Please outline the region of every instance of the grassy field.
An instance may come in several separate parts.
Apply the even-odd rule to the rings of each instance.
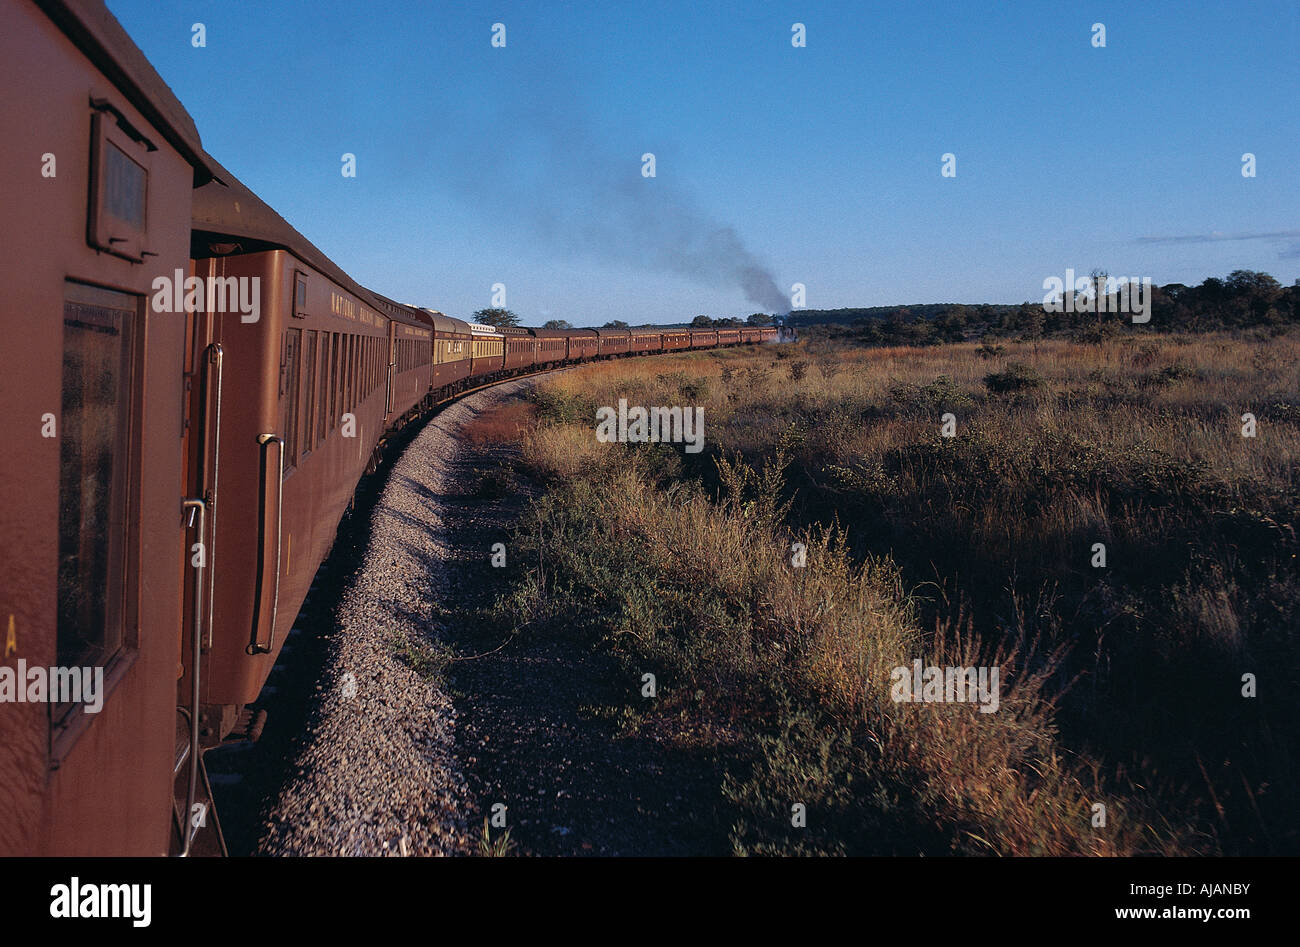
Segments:
[[[1295,853],[1300,847],[1294,755],[1300,723],[1288,703],[1300,679],[1297,461],[1300,457],[1300,336],[1269,337],[1173,336],[1082,345],[1063,342],[859,350],[826,341],[601,363],[540,382],[532,408],[484,424],[485,435],[523,441],[519,475],[541,487],[515,538],[528,565],[499,606],[502,617],[532,635],[573,628],[659,683],[654,701],[629,693],[628,728],[651,728],[735,760],[719,793],[735,852],[943,854]],[[598,443],[595,411],[622,398],[632,405],[703,406],[706,449],[689,455],[679,445]],[[964,703],[900,703],[891,698],[891,669],[922,665],[999,667],[1002,699],[995,713]]]

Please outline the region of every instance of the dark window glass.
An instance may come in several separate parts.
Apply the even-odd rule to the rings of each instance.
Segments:
[[[329,427],[331,431],[337,426],[339,416],[338,405],[340,350],[340,338],[339,333],[332,333],[331,375],[330,388],[330,414]]]
[[[347,402],[348,410],[352,411],[355,406],[357,337],[349,334],[347,350]]]
[[[298,455],[298,432],[299,396],[299,367],[302,329],[289,329],[286,334],[285,366],[282,375],[283,379],[282,400],[284,413],[283,426],[285,443],[284,448],[288,455],[286,459],[286,470],[296,464]]]
[[[109,215],[139,230],[145,230],[147,172],[110,141],[106,141],[105,155],[105,209]]]
[[[317,439],[319,443],[324,441],[328,430],[329,400],[329,333],[322,333],[320,344],[320,372],[319,395],[318,424]]]
[[[135,296],[69,283],[64,302],[62,390],[60,428],[59,541],[57,663],[63,667],[104,665],[122,647],[124,597],[130,419],[133,384],[133,335],[139,302]]]
[[[302,453],[305,455],[311,451],[313,445],[312,441],[315,429],[314,423],[316,399],[317,353],[317,331],[307,331],[306,336],[306,346],[304,356],[304,363],[306,375],[304,389],[304,417],[302,447]]]

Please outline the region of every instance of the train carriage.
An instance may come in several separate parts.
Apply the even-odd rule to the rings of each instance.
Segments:
[[[503,336],[504,353],[503,370],[507,375],[515,375],[532,368],[536,361],[537,347],[537,339],[524,327],[505,327],[500,330]]]
[[[739,344],[741,337],[741,333],[738,327],[720,328],[717,331],[717,344],[720,346],[730,346]]]
[[[695,349],[716,347],[718,338],[718,334],[716,329],[696,329],[689,330],[690,336],[690,348]]]
[[[535,365],[540,368],[550,368],[555,367],[569,360],[569,346],[570,332],[564,330],[537,328],[530,328],[526,330],[535,338],[536,352]]]
[[[202,187],[194,196],[191,270],[201,290],[202,305],[190,316],[186,451],[188,495],[204,498],[205,517],[198,520],[194,537],[205,548],[207,584],[196,582],[186,600],[186,627],[202,628],[203,656],[185,662],[182,693],[191,693],[193,667],[198,666],[198,737],[202,750],[249,735],[255,724],[242,708],[257,698],[320,564],[331,549],[339,522],[383,435],[417,413],[429,394],[433,321],[422,314],[389,311],[219,165],[221,180]],[[194,840],[210,849],[220,842],[200,836]]]
[[[458,320],[448,318],[439,311],[397,302],[372,290],[366,290],[381,312],[392,321],[430,330],[427,341],[421,333],[394,332],[388,361],[394,369],[410,365],[404,370],[418,372],[409,383],[403,379],[404,372],[399,371],[394,405],[404,411],[397,414],[399,420],[412,415],[459,389],[458,383],[469,374],[468,325]],[[428,342],[427,348],[422,345],[412,358],[397,342],[414,338],[419,343]],[[422,377],[427,365],[428,378]]]
[[[690,330],[682,328],[664,329],[662,335],[662,351],[677,351],[690,348],[691,342]]]
[[[436,310],[422,309],[430,317],[434,331],[434,344],[431,388],[433,401],[438,402],[444,400],[465,387],[470,374],[473,335],[469,323],[446,315]]]
[[[626,328],[606,327],[594,330],[598,338],[598,356],[602,358],[609,358],[628,355],[631,345],[631,331]]]
[[[0,6],[0,112],[6,133],[0,137],[4,242],[0,273],[5,289],[0,367],[8,434],[0,475],[0,642],[0,680],[17,680],[19,670],[86,669],[88,689],[44,690],[37,700],[0,702],[0,855],[155,855],[165,853],[177,828],[172,802],[183,589],[191,573],[181,563],[186,540],[181,442],[186,315],[172,310],[187,273],[192,190],[216,174],[188,114],[102,3],[8,0]]]
[[[569,353],[568,360],[576,362],[581,362],[596,358],[599,354],[599,337],[595,329],[569,329],[564,332],[568,336],[569,346]]]
[[[497,327],[473,323],[468,323],[472,335],[470,377],[471,382],[479,384],[502,370],[504,355],[504,335]]]
[[[413,310],[408,317],[395,317],[389,320],[389,384],[386,415],[389,427],[398,427],[416,416],[429,405],[432,379],[433,339],[433,320],[420,310]]]
[[[662,331],[652,327],[639,327],[631,330],[630,351],[634,354],[644,354],[663,350]]]

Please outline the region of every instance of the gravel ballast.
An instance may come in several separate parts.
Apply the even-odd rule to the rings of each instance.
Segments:
[[[477,840],[471,836],[466,814],[476,810],[455,752],[456,711],[449,697],[431,679],[421,676],[401,659],[401,641],[440,638],[444,602],[448,601],[447,570],[439,567],[449,554],[446,502],[461,441],[460,425],[535,383],[523,378],[472,394],[435,414],[395,463],[373,512],[369,543],[360,565],[340,599],[323,674],[317,687],[317,706],[301,743],[291,776],[272,807],[257,853],[272,855],[447,855],[472,853]]]

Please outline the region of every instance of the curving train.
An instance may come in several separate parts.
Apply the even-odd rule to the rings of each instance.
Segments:
[[[7,0],[0,9],[0,65],[6,133],[0,140],[5,217],[5,341],[0,347],[7,440],[0,481],[0,854],[215,854],[225,851],[202,762],[205,750],[255,736],[261,725],[244,709],[257,698],[357,486],[391,433],[460,393],[513,376],[594,360],[776,340],[785,330],[771,328],[494,329],[395,301],[360,286],[205,152],[191,118],[100,0]]]

